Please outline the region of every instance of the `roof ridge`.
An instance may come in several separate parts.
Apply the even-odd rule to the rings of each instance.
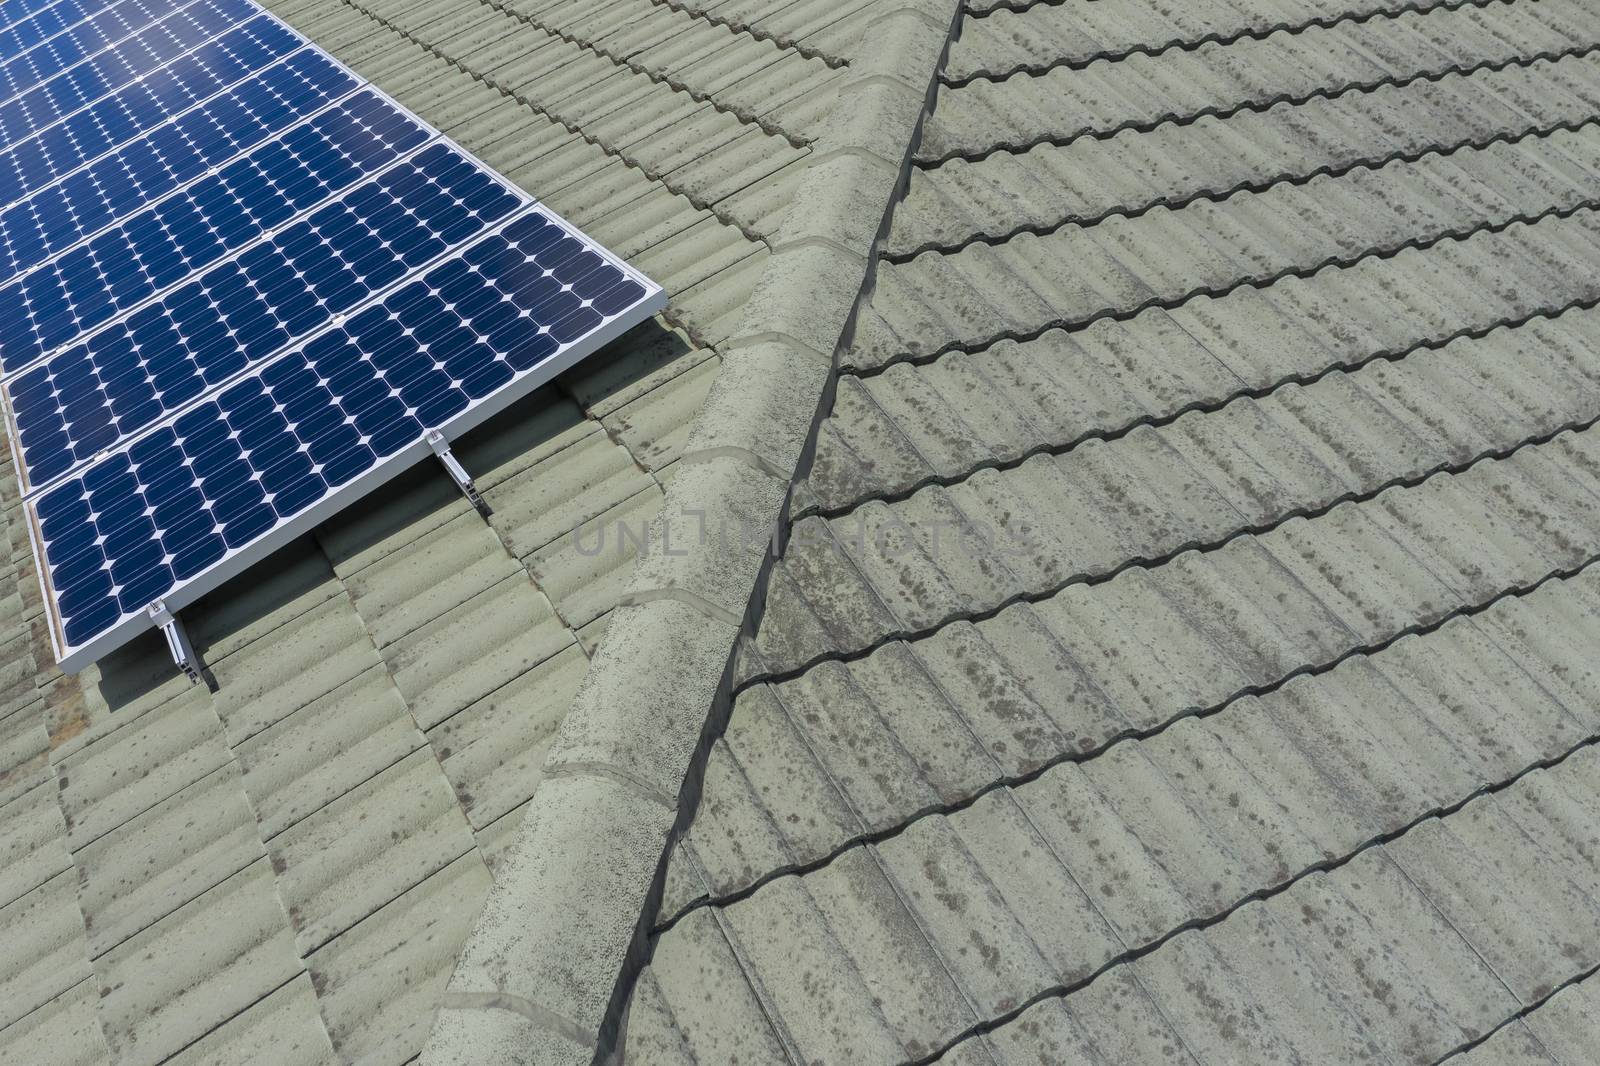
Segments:
[[[870,285],[875,252],[887,235],[889,211],[905,188],[917,139],[960,16],[959,0],[885,0],[868,27],[879,44],[869,59],[841,70],[840,101],[812,146],[809,175],[771,243],[772,254],[723,355],[723,370],[697,419],[648,540],[627,591],[546,760],[543,776],[457,966],[420,1061],[431,1066],[498,1062],[588,1063],[612,1057],[633,979],[641,968],[671,849],[694,813],[708,744],[731,708],[733,657],[739,636],[753,627],[794,479],[773,474],[805,467],[837,373],[837,353],[853,329],[858,298]],[[528,1012],[495,1008],[504,995],[539,1006],[543,1026]],[[678,798],[675,810],[644,798],[649,790]]]

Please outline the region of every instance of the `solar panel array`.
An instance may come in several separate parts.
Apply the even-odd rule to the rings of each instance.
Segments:
[[[3,0],[0,4],[0,279],[0,394],[60,664],[73,672],[153,625],[153,608],[175,611],[422,457],[660,309],[666,298],[655,286],[249,0]]]

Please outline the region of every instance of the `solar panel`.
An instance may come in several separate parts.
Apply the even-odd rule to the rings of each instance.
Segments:
[[[0,151],[0,202],[8,207],[142,136],[148,142],[141,151],[167,172],[167,188],[190,179],[218,161],[229,158],[351,90],[357,81],[322,55],[309,50],[293,51],[300,43],[287,33],[258,37],[249,24],[199,48],[162,69]],[[149,196],[165,190],[146,185]],[[287,54],[280,64],[265,65]],[[134,169],[148,165],[134,160]]]
[[[122,0],[116,4],[91,13],[87,18],[53,29],[57,23],[72,17],[68,4],[60,4],[35,17],[30,23],[46,20],[36,29],[52,31],[30,46],[2,53],[6,58],[0,65],[0,100],[8,99],[51,78],[86,58],[129,38],[171,12],[171,5],[160,0]],[[17,34],[28,35],[29,23],[16,27]]]
[[[185,54],[236,25],[255,10],[248,0],[197,0],[193,4],[170,15],[150,27],[66,69],[22,93],[0,103],[0,134],[8,143],[38,131]],[[283,28],[268,16],[259,16],[258,32],[268,34]]]
[[[448,442],[661,308],[662,290],[246,0],[197,0],[187,5],[130,0],[99,10],[75,0],[48,7],[5,0],[0,16],[25,57],[83,50],[118,8],[147,23],[60,70],[0,106],[0,333],[0,391],[59,662],[73,672],[151,626],[162,625],[182,661],[175,611],[419,459],[437,453],[460,481]],[[7,77],[43,73],[42,59],[19,64],[5,49]]]
[[[62,31],[102,11],[107,6],[99,0],[63,0],[16,22],[0,32],[0,57],[11,58],[49,39]]]
[[[59,0],[5,0],[0,5],[0,29],[9,28],[25,20],[54,6]]]
[[[60,212],[45,217],[61,220],[63,229],[87,215],[98,220],[122,218],[0,288],[0,344],[5,370],[15,372],[78,335],[105,322],[191,272],[202,269],[422,144],[430,134],[369,91],[364,91],[133,215],[125,215],[100,202],[76,216]],[[25,266],[42,259],[40,241],[34,241],[25,257],[14,247],[0,243],[0,258]],[[136,188],[130,181],[111,186],[97,181],[89,189]],[[10,237],[10,228],[0,221],[0,232]]]

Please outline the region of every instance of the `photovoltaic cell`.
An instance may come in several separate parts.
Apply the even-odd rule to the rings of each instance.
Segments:
[[[356,80],[320,53],[309,50],[293,52],[300,42],[271,23],[252,23],[200,48],[146,78],[0,152],[0,202],[8,206],[137,137],[149,134],[155,151],[168,144],[184,144],[194,160],[186,164],[173,159],[164,165],[180,183],[219,160],[228,158],[356,87]],[[286,54],[290,58],[268,67]]]
[[[5,0],[0,5],[0,29],[9,28],[28,18],[53,6],[57,0]]]
[[[7,57],[0,65],[0,100],[8,99],[49,79],[89,57],[110,47],[169,14],[173,7],[162,0],[122,0],[82,21],[77,22],[21,53],[4,53]],[[43,15],[55,16],[65,5],[59,5]]]
[[[250,16],[257,10],[246,0],[196,0],[156,24],[62,72],[22,94],[0,104],[0,139],[10,142],[23,138],[179,57]],[[282,26],[262,15],[262,32]]]
[[[217,266],[80,344],[7,381],[7,395],[15,416],[13,430],[30,490],[40,487],[279,350],[509,214],[519,205],[517,197],[442,142],[429,148],[237,257]]]
[[[35,509],[44,557],[53,575],[65,644],[76,647],[140,616],[147,605],[307,514],[336,491],[388,465],[396,469],[427,452],[425,432],[448,427],[523,379],[559,364],[574,344],[624,323],[649,295],[642,282],[538,209],[306,345],[263,367],[86,472],[43,494]]]
[[[8,363],[19,368],[66,344],[167,287],[208,266],[423,144],[431,134],[371,90],[365,90],[152,207],[133,216],[0,290],[0,347]]]
[[[104,0],[61,0],[61,1],[0,31],[0,58],[7,60],[40,43],[62,30],[83,20],[106,8]]]

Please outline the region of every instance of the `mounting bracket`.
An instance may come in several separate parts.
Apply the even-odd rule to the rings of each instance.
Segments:
[[[198,669],[198,662],[182,622],[167,609],[163,601],[158,600],[148,606],[147,611],[152,621],[161,628],[174,662],[186,675],[192,683],[199,683],[201,679]]]
[[[428,433],[426,438],[427,442],[447,472],[480,515],[486,519],[490,512],[489,507],[477,490],[471,478],[453,454],[448,443],[440,432],[436,430]]]

